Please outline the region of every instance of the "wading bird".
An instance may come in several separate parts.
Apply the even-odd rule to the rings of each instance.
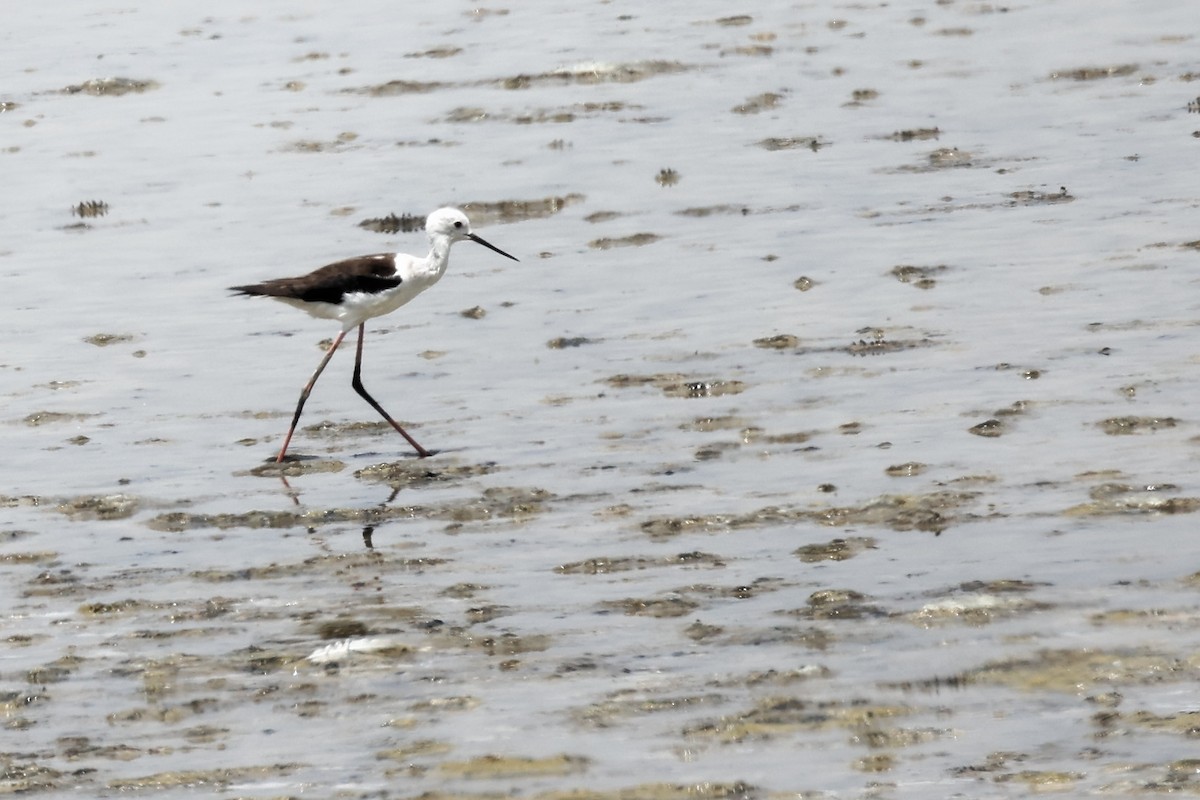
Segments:
[[[361,370],[365,321],[394,311],[436,283],[447,270],[450,248],[455,241],[472,240],[514,261],[519,260],[472,233],[467,215],[455,208],[441,208],[429,215],[425,225],[431,251],[423,258],[401,253],[360,256],[329,264],[303,276],[268,280],[257,284],[229,287],[241,295],[271,297],[305,311],[314,317],[336,320],[343,326],[301,392],[288,432],[275,462],[283,461],[305,404],[317,380],[348,332],[357,326],[358,334],[352,386],[423,458],[432,455],[401,427],[365,389],[361,381]]]

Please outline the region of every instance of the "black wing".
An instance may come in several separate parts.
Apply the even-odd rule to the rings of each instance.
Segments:
[[[231,291],[245,295],[287,298],[310,302],[340,303],[346,294],[360,292],[371,294],[379,293],[400,285],[403,281],[396,275],[394,255],[389,254],[379,254],[348,259],[325,266],[303,276],[271,280],[252,285],[230,287]]]

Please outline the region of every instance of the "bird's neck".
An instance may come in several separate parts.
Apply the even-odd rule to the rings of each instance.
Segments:
[[[431,249],[429,254],[426,259],[426,263],[427,271],[434,280],[440,279],[447,269],[449,261],[450,242],[439,239],[435,240],[431,239],[430,244]]]

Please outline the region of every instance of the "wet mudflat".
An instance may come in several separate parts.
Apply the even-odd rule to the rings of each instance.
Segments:
[[[0,97],[7,196],[0,276],[8,303],[1,360],[8,456],[1,467],[3,791],[45,796],[750,798],[1120,796],[1200,793],[1195,690],[1200,667],[1195,315],[1197,76],[1187,9],[968,4],[817,5],[752,12],[717,2],[663,10],[601,3],[538,8],[441,5],[406,13],[365,1],[319,11],[283,3],[186,9],[81,3],[20,10],[0,35],[12,78]],[[421,216],[443,203],[464,206],[480,234],[522,260],[516,265],[459,244],[446,279],[411,305],[369,325],[364,381],[435,457],[421,461],[349,388],[351,355],[336,357],[310,401],[287,464],[271,464],[300,388],[335,330],[281,305],[228,297],[223,287],[305,271],[359,252],[422,251]]]

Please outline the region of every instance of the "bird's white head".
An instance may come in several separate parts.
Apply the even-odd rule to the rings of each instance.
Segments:
[[[450,207],[445,207],[432,212],[426,219],[426,230],[432,245],[437,249],[439,239],[449,243],[464,240],[471,240],[492,250],[497,253],[515,261],[519,260],[489,243],[472,232],[468,218],[461,210]]]
[[[471,233],[470,223],[466,215],[460,209],[449,207],[444,207],[433,212],[427,217],[425,227],[427,233],[430,237],[437,236],[443,236],[454,242],[468,238]]]

